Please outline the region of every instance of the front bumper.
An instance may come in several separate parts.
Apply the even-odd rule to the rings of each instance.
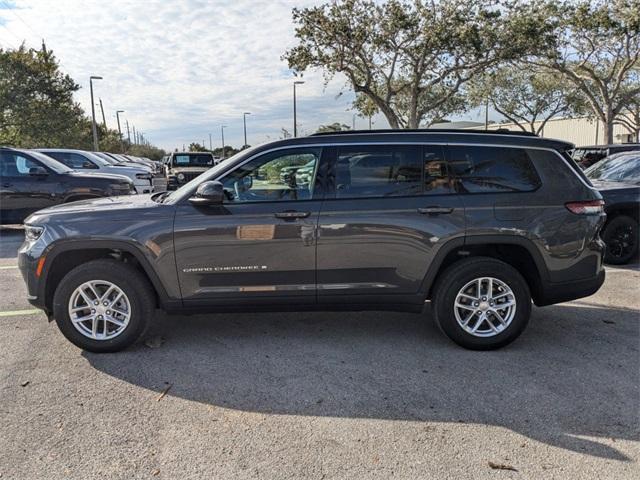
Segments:
[[[38,262],[44,253],[39,251],[39,249],[34,249],[29,243],[25,242],[20,248],[18,252],[18,267],[26,284],[27,290],[27,299],[29,303],[35,307],[42,309],[49,315],[51,313],[46,307],[44,296],[44,289],[41,288],[41,283],[37,274]]]

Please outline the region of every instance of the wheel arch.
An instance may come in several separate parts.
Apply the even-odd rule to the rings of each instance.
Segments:
[[[494,258],[502,261],[514,267],[524,278],[530,289],[534,302],[538,303],[543,294],[543,283],[549,281],[548,273],[542,256],[533,242],[526,238],[513,235],[475,235],[460,239],[454,239],[442,246],[436,255],[428,270],[422,285],[422,292],[428,300],[432,298],[434,287],[442,273],[453,264],[465,259],[480,256]]]
[[[51,310],[53,301],[53,295],[60,280],[72,269],[81,264],[100,258],[114,258],[133,265],[143,273],[151,285],[156,295],[156,303],[162,305],[169,302],[167,291],[145,255],[138,246],[126,241],[98,240],[74,240],[55,244],[45,253],[46,261],[41,275],[38,296],[44,299],[45,306]]]

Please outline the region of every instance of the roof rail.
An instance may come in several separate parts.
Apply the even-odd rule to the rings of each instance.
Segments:
[[[461,129],[378,129],[373,130],[346,130],[331,132],[321,132],[315,133],[309,136],[347,135],[358,135],[382,133],[458,133],[475,134],[498,135],[508,135],[519,136],[538,137],[538,135],[531,132],[515,131],[505,129],[491,130]]]

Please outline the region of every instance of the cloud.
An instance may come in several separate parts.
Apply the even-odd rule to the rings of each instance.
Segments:
[[[243,142],[242,111],[253,112],[248,118],[249,143],[255,144],[279,137],[281,128],[292,130],[292,74],[281,57],[285,50],[296,43],[290,9],[318,3],[305,0],[292,2],[283,0],[203,1],[146,1],[16,0],[10,9],[0,10],[0,43],[16,46],[22,38],[30,46],[38,47],[43,37],[64,68],[81,86],[76,99],[90,112],[89,75],[101,75],[105,79],[94,83],[95,96],[103,99],[108,123],[115,128],[115,109],[126,110],[122,116],[142,131],[155,143],[167,148],[182,147],[183,143],[206,140],[211,132],[215,142],[220,143],[220,124],[226,124],[225,139],[227,144],[239,145]],[[311,133],[321,124],[339,121],[351,125],[350,105],[354,95],[345,88],[345,79],[337,78],[325,86],[321,72],[309,72],[304,75],[305,84],[298,87],[298,122],[300,132]],[[368,121],[358,118],[358,126],[364,128]],[[377,126],[386,125],[383,119],[376,119]]]

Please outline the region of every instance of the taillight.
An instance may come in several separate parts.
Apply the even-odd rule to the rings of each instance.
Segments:
[[[565,204],[566,208],[570,211],[575,214],[584,215],[598,215],[604,212],[604,200],[590,200],[588,201],[583,201],[569,202]]]

